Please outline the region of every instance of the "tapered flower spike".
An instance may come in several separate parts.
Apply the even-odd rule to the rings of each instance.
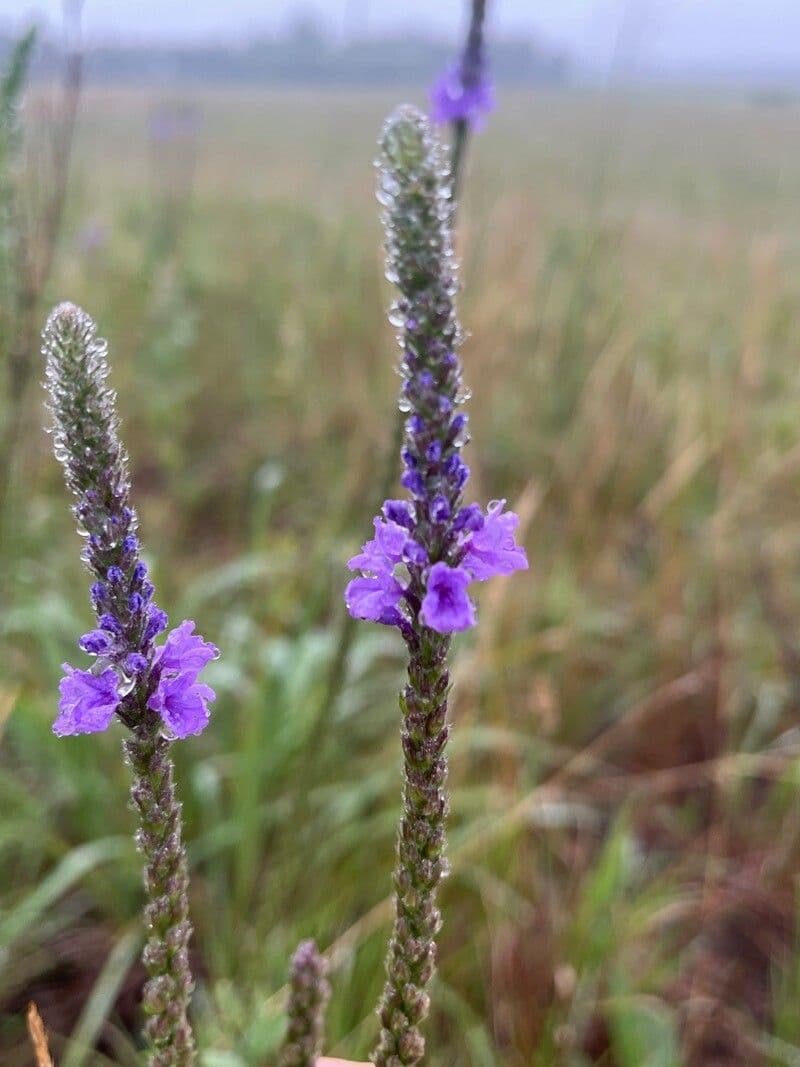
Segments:
[[[408,682],[400,698],[404,763],[403,811],[398,834],[395,873],[395,918],[386,963],[387,979],[379,1010],[382,1031],[372,1059],[380,1067],[418,1064],[426,1049],[421,1027],[430,1007],[427,988],[436,966],[436,939],[441,923],[436,891],[447,870],[445,857],[447,704],[449,681],[447,662],[451,633],[473,627],[477,616],[468,592],[470,583],[528,567],[524,551],[513,539],[518,519],[495,501],[485,513],[476,505],[463,506],[462,493],[470,472],[459,454],[467,439],[467,419],[459,410],[465,401],[458,350],[463,339],[455,308],[457,281],[452,245],[450,172],[443,151],[424,116],[405,106],[389,118],[382,135],[378,193],[386,232],[387,276],[400,292],[389,314],[403,355],[400,409],[406,413],[401,482],[411,499],[387,500],[375,525],[375,535],[348,564],[362,575],[349,583],[345,598],[352,616],[398,627],[409,648]]]
[[[55,455],[64,467],[66,485],[76,498],[73,509],[84,544],[82,559],[94,577],[90,595],[98,625],[79,639],[78,646],[96,661],[88,671],[67,666],[60,687],[59,714],[52,729],[60,736],[105,730],[116,716],[132,730],[124,745],[125,756],[135,774],[130,796],[141,821],[136,840],[144,859],[145,921],[149,937],[142,957],[149,976],[143,995],[151,1067],[186,1067],[194,1061],[194,1045],[187,1013],[193,984],[189,964],[188,871],[182,839],[181,808],[176,797],[169,749],[172,740],[200,732],[207,724],[213,691],[197,679],[205,664],[219,654],[216,648],[194,633],[194,623],[188,619],[170,633],[160,648],[154,640],[167,626],[167,615],[153,602],[154,589],[140,555],[136,513],[131,505],[127,456],[120,440],[115,393],[107,386],[108,364],[105,343],[97,338],[95,323],[80,308],[64,303],[55,308],[46,322],[43,339]]]
[[[325,1012],[331,991],[327,976],[327,962],[320,954],[314,941],[309,939],[300,944],[292,958],[290,969],[290,990],[287,1008],[288,1022],[286,1038],[279,1059],[279,1067],[312,1067],[321,1053],[324,1037]]]

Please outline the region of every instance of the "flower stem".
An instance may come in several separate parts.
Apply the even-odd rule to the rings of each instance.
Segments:
[[[449,731],[446,720],[449,677],[446,666],[449,638],[427,632],[412,645],[407,685],[400,699],[403,721],[401,737],[404,757],[403,811],[397,837],[397,860],[393,878],[395,890],[395,919],[386,963],[387,979],[379,1011],[382,1027],[379,1042],[372,1058],[377,1067],[417,1064],[425,1052],[425,1043],[419,1027],[429,1011],[429,998],[426,989],[436,965],[436,936],[442,923],[436,900],[438,885],[446,873],[445,846],[445,826],[448,804],[445,788],[447,769],[445,747]]]
[[[173,764],[169,751],[170,742],[161,735],[157,715],[144,713],[141,724],[134,729],[132,738],[124,742],[124,752],[134,774],[130,797],[140,818],[140,827],[136,836],[137,844],[145,859],[144,882],[147,901],[144,911],[145,926],[149,935],[142,957],[148,975],[143,994],[143,1005],[147,1018],[145,1032],[150,1044],[149,1067],[187,1067],[194,1062],[194,1041],[187,1013],[193,985],[188,956],[188,944],[192,932],[188,909],[188,876],[186,855],[182,841],[181,806],[176,795]]]

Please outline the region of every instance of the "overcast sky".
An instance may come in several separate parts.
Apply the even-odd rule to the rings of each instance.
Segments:
[[[582,61],[601,66],[610,60],[622,26],[620,52],[635,55],[638,64],[663,70],[800,68],[800,0],[490,0],[490,18],[494,32],[536,32],[553,44],[561,45]],[[223,0],[85,0],[84,22],[89,39],[115,38],[182,41],[224,37],[241,39],[258,32],[281,30],[300,9],[317,14],[336,35],[399,30],[428,30],[458,39],[467,0]],[[0,0],[0,24],[13,25],[32,15],[58,22],[62,0]]]

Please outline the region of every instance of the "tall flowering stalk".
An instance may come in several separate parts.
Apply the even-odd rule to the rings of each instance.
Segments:
[[[151,1067],[185,1067],[194,1060],[194,1044],[187,1013],[193,983],[187,954],[191,930],[188,911],[188,871],[182,836],[181,806],[176,797],[170,742],[201,732],[207,724],[214,691],[197,680],[201,669],[219,654],[216,648],[194,633],[194,623],[188,619],[172,630],[159,648],[154,639],[167,629],[167,615],[156,605],[147,567],[140,557],[137,515],[131,504],[128,459],[120,439],[115,393],[107,386],[108,366],[105,342],[97,338],[94,321],[78,307],[65,303],[55,308],[46,322],[43,340],[55,456],[63,466],[67,486],[76,499],[73,510],[84,545],[81,558],[93,576],[91,598],[97,625],[77,641],[81,650],[95,660],[88,670],[64,665],[58,715],[52,728],[58,736],[104,731],[117,716],[131,731],[122,748],[134,774],[130,797],[141,821],[136,840],[144,859],[145,921],[149,936],[142,957],[149,976],[143,995]]]
[[[470,130],[481,126],[485,115],[494,108],[494,90],[486,68],[484,46],[484,26],[487,0],[472,0],[471,15],[466,42],[460,60],[446,69],[435,82],[430,91],[431,115],[437,123],[451,126],[453,133],[450,180],[451,194],[455,206]],[[345,616],[333,658],[322,706],[322,717],[329,719],[344,678],[350,650],[355,634],[352,617]],[[395,478],[395,456],[402,438],[402,424],[399,418],[395,423],[388,460],[381,475],[378,499],[388,495]]]
[[[398,834],[394,878],[396,913],[386,964],[387,980],[379,1009],[381,1035],[372,1060],[380,1067],[417,1064],[426,1047],[420,1028],[430,1006],[426,988],[434,972],[440,916],[436,901],[438,885],[447,870],[445,857],[447,700],[450,683],[447,662],[451,633],[473,627],[477,617],[468,591],[471,583],[528,567],[524,550],[514,540],[517,517],[496,500],[483,512],[477,504],[463,505],[463,491],[470,473],[460,454],[467,438],[467,417],[459,410],[465,402],[458,351],[463,339],[455,308],[457,280],[452,244],[450,172],[442,149],[423,114],[404,106],[389,119],[382,134],[378,192],[386,234],[387,276],[400,293],[389,313],[402,352],[400,409],[406,414],[401,481],[410,498],[387,500],[374,524],[376,534],[348,564],[361,574],[349,583],[344,600],[352,616],[398,627],[408,647],[408,682],[400,697],[404,767],[403,811]]]

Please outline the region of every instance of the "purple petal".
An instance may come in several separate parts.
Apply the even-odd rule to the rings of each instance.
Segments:
[[[503,512],[505,501],[494,501],[489,505],[482,527],[472,532],[466,543],[466,552],[462,562],[465,569],[477,580],[482,581],[498,575],[506,575],[529,568],[525,549],[516,543],[514,534],[519,522],[518,516],[512,512]]]
[[[58,737],[63,736],[99,732],[108,727],[120,703],[120,698],[117,691],[118,679],[116,672],[110,667],[97,676],[87,671],[73,669],[68,664],[64,664],[65,675],[59,685],[59,714],[51,728]]]
[[[156,661],[164,672],[177,672],[191,674],[195,679],[206,664],[219,657],[219,651],[216,646],[206,641],[199,635],[195,633],[195,621],[185,620],[170,632],[165,643],[157,652]]]
[[[474,607],[467,593],[471,578],[468,572],[459,566],[454,568],[443,562],[437,562],[431,569],[429,574],[426,593],[421,606],[420,616],[424,624],[430,628],[444,634],[468,629],[475,624],[476,620]]]
[[[165,724],[176,738],[180,739],[201,733],[207,725],[210,717],[208,703],[215,699],[216,693],[208,686],[196,681],[194,676],[189,673],[183,673],[174,676],[162,677],[156,690],[148,700],[148,707],[159,714]]]
[[[418,566],[424,566],[428,561],[428,554],[424,547],[409,537],[406,543],[403,553],[403,561],[414,564]]]
[[[384,574],[374,577],[364,577],[353,579],[348,585],[345,592],[345,601],[348,611],[354,618],[377,622],[389,625],[396,625],[398,621],[398,609],[404,590],[398,581],[388,574]]]
[[[454,530],[459,531],[463,530],[472,531],[479,529],[483,526],[485,520],[482,512],[480,508],[475,502],[460,509],[456,514],[453,525]]]
[[[375,537],[364,545],[361,552],[348,561],[348,568],[378,574],[391,573],[395,565],[402,560],[404,547],[408,539],[408,530],[397,523],[377,518],[374,521]]]

